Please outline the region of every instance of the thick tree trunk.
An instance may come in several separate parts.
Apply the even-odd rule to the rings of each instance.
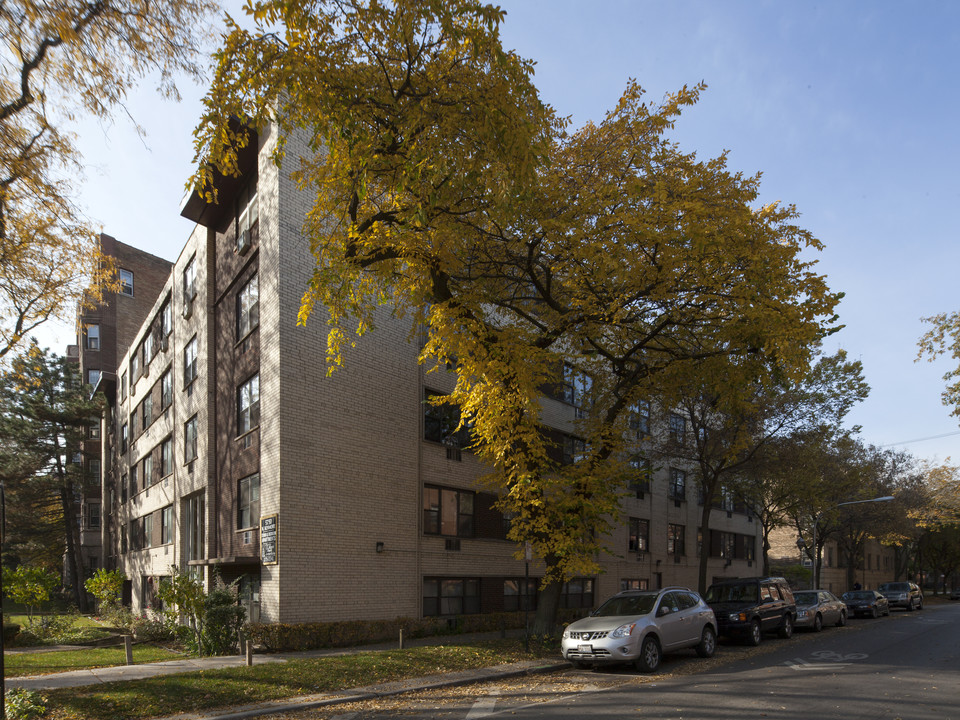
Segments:
[[[84,571],[80,549],[79,527],[74,509],[74,494],[72,481],[65,476],[62,485],[61,498],[65,527],[65,564],[71,571],[74,600],[81,613],[88,612],[86,593],[83,588],[84,578]]]
[[[538,591],[537,608],[531,632],[533,636],[542,637],[553,637],[557,632],[557,615],[563,584],[555,581],[541,586]]]

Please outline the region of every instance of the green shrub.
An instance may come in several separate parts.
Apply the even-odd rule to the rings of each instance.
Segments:
[[[85,587],[87,591],[94,595],[98,602],[98,607],[101,615],[120,606],[123,585],[127,578],[120,569],[109,571],[102,568],[96,571],[94,575],[85,582]]]
[[[235,652],[239,643],[239,632],[243,626],[246,610],[238,604],[235,585],[227,586],[220,584],[209,592],[205,600],[202,638],[204,654],[215,655],[223,655]]]
[[[6,720],[31,720],[42,717],[46,711],[46,699],[37,692],[19,688],[6,691],[5,698]]]
[[[133,618],[129,625],[129,629],[138,641],[146,642],[169,641],[176,638],[175,627],[161,619],[154,618],[147,616]]]

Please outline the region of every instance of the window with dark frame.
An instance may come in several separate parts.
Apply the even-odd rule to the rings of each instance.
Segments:
[[[173,506],[169,505],[161,509],[161,544],[168,544],[173,543],[174,539],[173,535],[174,527]]]
[[[647,401],[639,401],[632,409],[629,422],[631,430],[635,433],[636,439],[641,439],[650,435],[650,403]]]
[[[185,464],[194,461],[198,455],[198,417],[195,415],[184,423],[184,456]]]
[[[172,405],[173,397],[173,383],[172,370],[168,369],[163,375],[161,379],[161,411],[165,410]]]
[[[100,528],[100,518],[101,516],[99,503],[91,503],[86,507],[88,508],[87,515],[87,526],[91,529],[96,529]]]
[[[142,428],[145,430],[153,423],[153,397],[152,392],[148,392],[145,396],[141,406],[142,410]]]
[[[257,373],[237,388],[237,435],[241,436],[259,426],[259,376]]]
[[[85,350],[98,351],[101,349],[100,336],[100,324],[90,324],[85,327],[84,335],[85,341]]]
[[[575,578],[565,583],[561,591],[560,608],[589,608],[593,607],[594,601],[594,580],[591,578]]]
[[[259,304],[258,277],[256,273],[251,279],[239,292],[237,296],[237,342],[244,338],[259,325]]]
[[[153,547],[153,514],[149,514],[144,516],[143,515],[141,529],[142,527],[142,532],[141,549]]]
[[[649,546],[649,520],[630,517],[629,522],[628,551],[633,553],[646,552]]]
[[[183,351],[184,369],[184,386],[185,388],[191,385],[197,377],[198,373],[197,364],[197,339],[195,335],[185,346]]]
[[[684,444],[686,436],[686,421],[685,417],[676,413],[670,413],[669,418],[669,437],[672,442],[679,444]]]
[[[674,468],[670,468],[670,476],[669,499],[676,501],[685,501],[686,476],[686,471]]]
[[[173,438],[168,436],[161,444],[161,477],[166,477],[173,474],[174,467],[174,453]]]
[[[239,480],[238,485],[238,530],[256,527],[259,525],[260,511],[260,477],[259,472]]]
[[[685,556],[685,525],[672,524],[668,524],[667,547],[667,553],[670,555],[681,556]]]
[[[423,406],[424,428],[424,439],[440,443],[448,443],[453,442],[457,448],[466,448],[472,444],[471,430],[466,424],[457,431],[457,427],[460,422],[460,412],[458,407],[449,403],[434,404],[433,400],[447,396],[445,394],[425,389]]]
[[[630,465],[632,469],[629,488],[636,498],[643,498],[645,494],[650,492],[650,480],[652,473],[652,465],[649,459],[638,456],[633,456],[630,460]]]
[[[630,579],[626,578],[620,580],[620,591],[637,590],[645,590],[649,589],[649,580],[645,578]]]
[[[120,285],[120,294],[132,297],[134,296],[134,274],[132,271],[121,268],[118,270],[118,274]]]
[[[474,536],[475,494],[469,491],[433,486],[424,486],[423,497],[423,533],[429,535],[469,538]]]
[[[152,453],[148,453],[142,460],[142,476],[143,488],[145,489],[152,486],[155,481],[153,469],[153,457]]]
[[[532,578],[510,578],[504,580],[503,599],[503,611],[508,612],[527,610],[535,610],[537,606],[537,591],[539,580]]]
[[[479,578],[432,578],[428,577],[423,579],[423,616],[450,616],[468,614],[476,614],[480,612]]]

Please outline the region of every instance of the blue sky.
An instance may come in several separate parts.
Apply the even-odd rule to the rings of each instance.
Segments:
[[[958,423],[939,402],[947,363],[915,363],[917,339],[925,329],[919,318],[960,307],[956,281],[960,252],[954,209],[960,207],[958,116],[960,109],[960,2],[771,2],[670,0],[648,1],[511,0],[500,3],[508,14],[502,30],[504,45],[537,62],[535,80],[545,101],[577,126],[598,119],[615,104],[629,77],[636,78],[654,101],[684,85],[705,81],[708,87],[699,104],[685,113],[671,136],[686,150],[707,158],[728,150],[731,169],[763,174],[761,200],[796,204],[801,223],[827,246],[817,259],[832,288],[847,293],[838,311],[846,328],[831,339],[830,350],[840,346],[862,362],[872,391],[869,400],[852,413],[849,422],[861,425],[864,439],[879,446],[944,435],[948,436],[898,446],[926,459],[960,458]],[[148,86],[131,98],[129,110],[149,135],[142,142],[123,117],[110,127],[84,125],[81,144],[89,165],[81,200],[91,218],[120,240],[174,261],[192,228],[177,212],[192,162],[191,133],[198,117],[201,89],[183,85],[184,101],[178,105],[160,101]]]

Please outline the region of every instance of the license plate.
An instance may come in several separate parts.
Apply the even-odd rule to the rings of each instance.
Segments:
[[[578,647],[578,652],[582,654],[592,654],[592,645],[588,644],[580,644]]]

